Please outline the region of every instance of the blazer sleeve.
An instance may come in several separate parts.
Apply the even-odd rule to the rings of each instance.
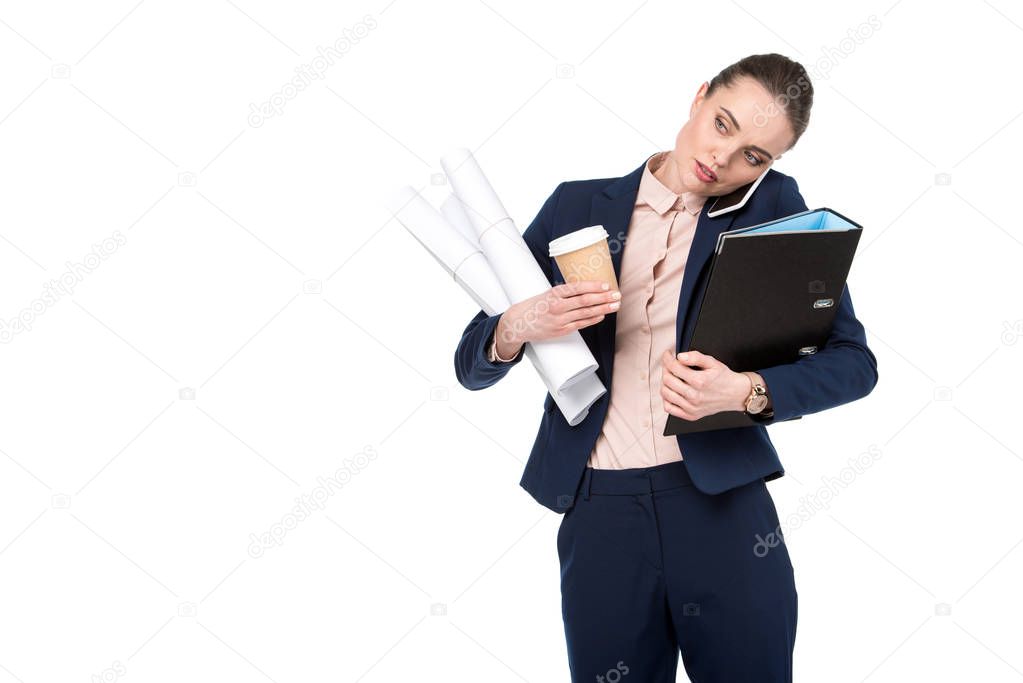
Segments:
[[[764,379],[772,402],[773,416],[757,421],[765,425],[775,422],[793,419],[860,399],[872,391],[878,380],[876,358],[867,345],[864,328],[855,315],[848,284],[841,296],[830,335],[825,345],[815,353],[801,358],[794,362],[756,370]],[[775,216],[787,216],[808,209],[794,178],[787,177],[782,186]]]
[[[512,361],[494,363],[489,360],[487,351],[502,313],[489,316],[481,309],[470,322],[463,332],[454,354],[454,365],[456,377],[460,384],[467,389],[475,391],[491,386],[505,376],[511,368],[520,362],[524,354],[524,345]],[[551,268],[548,247],[553,231],[553,221],[560,194],[564,186],[563,181],[546,201],[538,214],[524,232],[522,236],[548,281],[553,282],[553,273]]]

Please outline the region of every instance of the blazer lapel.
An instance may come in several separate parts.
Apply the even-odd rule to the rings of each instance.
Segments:
[[[694,289],[701,280],[701,274],[707,265],[716,246],[719,235],[731,228],[737,212],[730,212],[711,218],[707,215],[713,203],[713,199],[708,199],[700,214],[684,271],[678,305],[676,321],[676,353],[685,348],[691,337],[692,327],[696,320],[689,321],[689,310],[698,297],[694,297]]]
[[[614,181],[592,197],[589,225],[602,225],[608,234],[609,249],[615,274],[620,282],[622,257],[641,178],[649,157],[635,171]],[[597,326],[598,334],[597,338],[600,354],[600,367],[604,372],[603,382],[609,387],[612,375],[614,340],[616,331],[617,313],[604,318],[607,324]]]

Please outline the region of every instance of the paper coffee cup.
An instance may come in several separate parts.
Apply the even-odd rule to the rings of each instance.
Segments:
[[[601,224],[583,228],[554,239],[549,244],[549,253],[556,261],[559,269],[566,283],[588,280],[607,281],[611,290],[618,290],[618,285],[608,245],[608,234]]]

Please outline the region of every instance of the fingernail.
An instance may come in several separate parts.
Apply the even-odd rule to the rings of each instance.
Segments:
[[[620,299],[622,294],[618,291],[616,291],[612,293],[612,298],[616,300]]]
[[[603,282],[602,287],[603,290],[609,290],[609,283],[605,282]]]
[[[681,360],[687,360],[688,358],[688,353],[681,353],[679,354],[678,355],[678,359]]]

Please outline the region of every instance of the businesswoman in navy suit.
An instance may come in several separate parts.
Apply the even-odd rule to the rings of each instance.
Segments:
[[[557,540],[566,641],[573,681],[674,681],[680,653],[689,678],[700,683],[790,683],[798,611],[794,575],[775,507],[765,483],[785,473],[765,427],[847,403],[868,395],[878,381],[877,366],[844,283],[824,283],[839,302],[829,340],[820,350],[793,363],[764,368],[732,368],[689,346],[714,244],[721,233],[807,210],[795,180],[769,167],[797,142],[807,126],[814,91],[804,67],[781,55],[767,53],[739,60],[699,88],[672,150],[655,154],[625,177],[560,183],[522,236],[550,283],[560,274],[548,251],[549,241],[585,226],[602,224],[610,235],[611,255],[621,291],[606,290],[600,282],[563,283],[491,317],[481,310],[466,327],[453,358],[458,382],[472,391],[492,386],[522,359],[524,344],[578,332],[599,362],[598,375],[607,390],[580,424],[570,427],[548,394],[534,445],[520,483],[540,504],[563,514]],[[668,414],[691,420],[726,410],[746,410],[755,426],[663,436]]]

